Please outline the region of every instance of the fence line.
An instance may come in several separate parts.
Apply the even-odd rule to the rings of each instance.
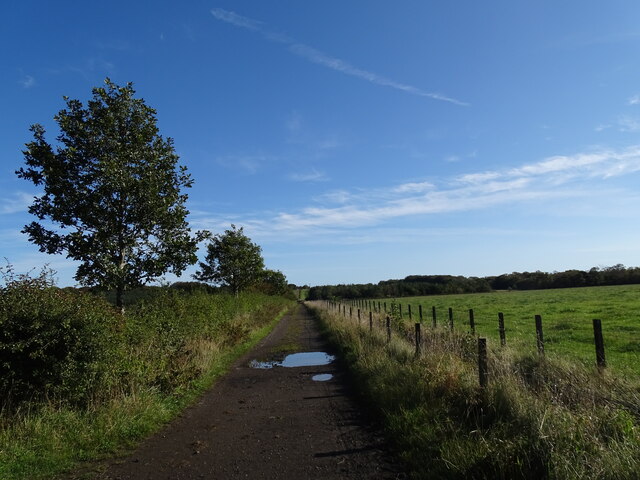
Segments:
[[[349,317],[352,318],[352,306],[360,306],[369,309],[369,331],[374,332],[374,314],[381,320],[384,313],[384,326],[386,330],[386,338],[388,344],[391,340],[392,332],[392,319],[387,310],[387,303],[383,303],[384,311],[382,311],[380,302],[378,301],[376,311],[376,302],[366,301],[352,301],[349,307]],[[592,319],[593,327],[596,364],[600,372],[607,367],[602,329],[602,323],[600,319]],[[478,360],[479,382],[481,388],[485,388],[489,377],[487,358],[487,338],[477,338],[478,346]],[[420,321],[414,324],[413,339],[415,343],[415,355],[419,357],[423,349],[422,325],[423,321],[422,305],[419,305],[419,317]],[[541,315],[534,315],[537,352],[540,356],[545,356],[544,337]],[[506,346],[506,335],[505,320],[503,312],[498,312],[498,330],[501,347]],[[326,300],[326,309],[336,312],[346,318],[346,305],[338,301]],[[471,335],[476,337],[474,310],[469,308],[469,326]],[[454,332],[454,322],[453,309],[449,306],[448,311],[450,332]],[[436,307],[432,306],[432,329],[437,329],[437,316]],[[361,325],[361,309],[357,308],[358,325]],[[398,311],[398,320],[402,320],[402,309],[400,304]],[[411,306],[408,305],[409,321],[412,317]]]

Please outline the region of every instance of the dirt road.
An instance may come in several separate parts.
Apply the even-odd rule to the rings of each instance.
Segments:
[[[298,352],[320,352],[331,353],[320,335],[315,321],[303,306],[299,305],[293,313],[284,317],[272,333],[255,349],[237,362],[228,374],[224,377],[194,405],[160,432],[146,441],[131,456],[115,461],[97,478],[101,480],[150,479],[375,479],[403,478],[385,452],[384,442],[372,429],[356,403],[346,374],[337,360],[325,365],[288,367],[274,366],[270,362],[283,360],[287,355]],[[300,355],[286,358],[300,360],[304,363],[310,359]]]

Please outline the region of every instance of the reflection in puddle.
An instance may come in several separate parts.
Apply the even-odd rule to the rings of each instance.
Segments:
[[[314,375],[312,378],[313,381],[317,381],[322,382],[330,380],[333,376],[332,374],[317,374],[319,375]]]
[[[281,361],[260,362],[256,360],[252,360],[249,365],[251,368],[266,369],[272,368],[277,366],[288,367],[319,366],[328,364],[334,361],[335,357],[324,352],[302,352],[288,355]]]

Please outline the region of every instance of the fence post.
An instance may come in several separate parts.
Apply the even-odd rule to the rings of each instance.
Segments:
[[[408,308],[408,315],[410,322],[412,319],[412,313],[411,306],[409,303]]]
[[[433,328],[435,328],[437,324],[436,317],[436,307],[434,306],[432,306],[432,324]]]
[[[369,327],[371,333],[373,330],[373,320],[372,313],[370,310],[369,315]]]
[[[544,341],[543,334],[542,319],[540,315],[535,315],[536,334],[537,342],[537,347],[539,355],[544,355]]]
[[[384,304],[384,312],[387,313],[387,305],[385,301]]]
[[[469,309],[469,321],[471,333],[473,335],[475,335],[475,328],[474,313],[473,309]]]
[[[359,307],[357,310],[358,325],[360,325],[361,317],[361,311]]]
[[[391,339],[391,325],[390,318],[388,315],[386,318],[386,324],[387,338],[387,342],[389,343]]]
[[[421,352],[421,324],[419,323],[415,323],[415,341],[416,347],[415,356],[419,356]]]
[[[349,311],[349,318],[352,318],[352,306],[350,306]]]
[[[480,386],[483,390],[487,387],[488,381],[488,368],[487,353],[486,338],[478,338],[478,360],[479,382]]]
[[[399,315],[401,320],[403,318],[402,309],[402,304],[398,303],[399,311]]]
[[[451,307],[450,306],[448,310],[449,316],[449,326],[451,331],[453,331],[454,325],[453,315],[453,311]]]
[[[506,339],[504,321],[504,316],[502,312],[498,312],[499,322],[499,331],[501,347],[506,345]]]
[[[603,339],[602,330],[601,320],[597,319],[593,319],[593,324],[594,336],[596,352],[596,359],[598,368],[601,369],[606,367],[605,351]]]
[[[419,312],[419,318],[421,324],[423,320],[423,317],[422,306],[420,305],[418,306]]]

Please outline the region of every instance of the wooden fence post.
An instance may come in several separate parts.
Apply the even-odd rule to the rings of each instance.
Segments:
[[[361,311],[359,307],[357,310],[358,325],[360,325],[361,317]]]
[[[602,327],[601,320],[597,319],[593,319],[593,325],[597,365],[599,369],[605,368],[606,366],[605,351],[602,331]]]
[[[451,307],[450,306],[448,310],[449,316],[449,326],[451,331],[453,331],[454,325],[453,315],[453,311]]]
[[[542,319],[540,315],[535,315],[536,334],[537,342],[537,347],[539,355],[544,355],[544,339],[543,334]]]
[[[388,344],[391,340],[391,325],[390,318],[388,315],[386,318],[386,323],[387,339]]]
[[[435,328],[437,324],[436,317],[436,307],[434,306],[432,306],[432,324],[433,328]]]
[[[408,308],[408,315],[410,322],[412,319],[412,313],[411,306],[409,303]]]
[[[483,390],[487,387],[488,381],[488,366],[487,353],[486,338],[478,338],[478,360],[479,382],[480,386]]]
[[[419,319],[422,324],[423,318],[422,306],[420,305],[418,306],[419,312]]]
[[[419,356],[421,352],[421,324],[419,323],[415,323],[415,343],[416,347],[415,356]]]
[[[370,310],[369,315],[369,327],[371,333],[373,330],[373,320],[372,313]]]
[[[499,312],[498,315],[499,331],[501,347],[506,345],[506,339],[504,321],[504,316],[502,312]]]
[[[469,309],[469,321],[471,333],[473,335],[475,335],[475,328],[474,313],[473,309]]]
[[[398,305],[399,309],[399,314],[401,320],[403,318],[402,309],[402,304],[399,303]]]

